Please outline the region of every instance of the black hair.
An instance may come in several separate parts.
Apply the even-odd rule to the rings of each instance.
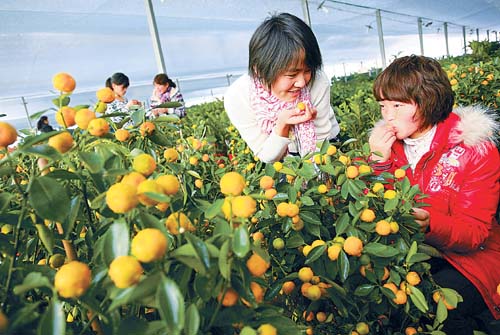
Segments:
[[[272,16],[264,21],[256,30],[252,36],[249,45],[249,58],[248,71],[251,76],[257,78],[265,85],[270,88],[279,75],[295,64],[300,64],[303,60],[305,64],[311,71],[311,79],[313,82],[317,72],[322,66],[322,58],[318,43],[316,38],[310,27],[303,21],[294,15],[287,13],[281,13]]]
[[[106,87],[108,87],[112,89],[112,84],[118,85],[119,86],[123,85],[126,89],[130,84],[129,78],[124,74],[119,72],[117,72],[107,79],[105,83]]]
[[[48,120],[48,117],[44,115],[45,116],[41,116],[39,120],[37,122],[37,129],[40,130],[41,130],[44,124],[44,122]]]
[[[154,77],[153,82],[155,84],[164,85],[168,84],[170,87],[175,88],[176,88],[176,86],[175,82],[170,79],[165,73],[162,73],[158,74]]]

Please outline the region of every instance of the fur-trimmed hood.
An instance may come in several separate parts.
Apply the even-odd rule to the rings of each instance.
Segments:
[[[472,106],[458,107],[452,111],[459,116],[460,120],[457,125],[456,130],[450,137],[450,141],[457,143],[463,142],[466,146],[473,147],[480,145],[486,142],[492,142],[497,143],[499,135],[500,127],[498,116],[486,108],[479,105]]]

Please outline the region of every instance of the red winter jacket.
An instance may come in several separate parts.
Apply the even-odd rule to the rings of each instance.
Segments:
[[[492,116],[479,107],[457,108],[444,122],[439,123],[429,151],[418,162],[414,171],[407,169],[407,175],[413,184],[418,184],[423,192],[429,196],[423,200],[432,206],[424,208],[430,212],[430,228],[426,236],[426,243],[434,246],[442,253],[443,257],[475,285],[495,318],[500,320],[500,296],[497,292],[497,287],[500,283],[500,226],[495,217],[499,202],[500,186],[500,162],[499,153],[492,139],[500,131]],[[403,141],[398,140],[392,145],[391,160],[375,165],[375,170],[391,171],[409,164],[404,152]]]

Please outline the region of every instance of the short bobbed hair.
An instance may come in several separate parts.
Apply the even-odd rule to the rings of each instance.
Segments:
[[[277,77],[290,68],[303,62],[311,71],[311,80],[313,81],[317,72],[322,66],[322,58],[318,43],[316,38],[310,27],[303,21],[294,15],[287,13],[283,13],[274,15],[264,21],[256,30],[251,38],[249,45],[249,59],[248,70],[250,75],[255,78],[259,79],[261,83],[270,89],[271,85],[276,81]]]
[[[107,79],[105,83],[106,87],[108,87],[112,89],[112,84],[119,85],[117,86],[122,86],[122,84],[125,88],[129,88],[130,82],[128,76],[123,73],[117,72]]]
[[[452,111],[454,103],[454,95],[448,78],[438,61],[428,57],[412,55],[399,58],[393,61],[387,68],[382,71],[376,79],[373,88],[373,93],[377,101],[387,100],[408,103],[415,103],[417,106],[417,117],[420,121],[419,129],[424,129],[430,126],[433,126],[445,120]]]

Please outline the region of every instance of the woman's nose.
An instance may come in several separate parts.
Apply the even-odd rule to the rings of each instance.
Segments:
[[[395,120],[396,114],[395,110],[389,108],[387,109],[386,110],[386,117],[387,121],[391,121]]]
[[[305,75],[298,75],[296,78],[296,80],[294,86],[297,87],[301,88],[305,86],[306,84],[306,80],[304,76]]]

